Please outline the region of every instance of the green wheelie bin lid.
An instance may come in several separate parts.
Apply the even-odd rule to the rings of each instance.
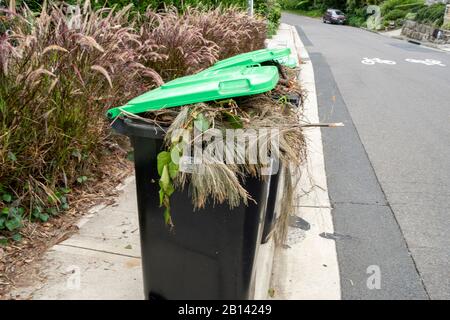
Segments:
[[[202,72],[214,70],[227,68],[240,65],[243,66],[248,66],[257,65],[265,62],[274,60],[281,61],[289,56],[291,52],[290,48],[273,48],[269,49],[262,49],[238,55],[219,61],[209,68]]]
[[[213,70],[209,70],[194,75],[178,78],[133,99],[128,102],[125,106],[113,108],[107,111],[107,115],[111,120],[118,116],[122,110],[133,114],[196,103],[249,95],[257,94],[272,90],[278,82],[279,78],[277,66],[261,66],[255,67],[237,66],[232,68]]]

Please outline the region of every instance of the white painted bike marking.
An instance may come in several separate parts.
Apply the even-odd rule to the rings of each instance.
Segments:
[[[417,59],[412,59],[408,58],[404,60],[411,63],[420,63],[429,66],[433,66],[435,65],[445,67],[446,65],[441,62],[442,61],[431,59],[427,59],[423,60]]]
[[[368,65],[373,65],[377,63],[383,64],[394,65],[397,63],[394,61],[389,60],[385,60],[378,58],[370,58],[364,57],[361,63]]]

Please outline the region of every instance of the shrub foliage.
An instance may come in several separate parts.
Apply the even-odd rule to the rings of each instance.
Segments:
[[[174,8],[167,8],[159,13],[150,9],[141,14],[130,12],[131,5],[118,10],[106,8],[93,9],[87,1],[83,6],[52,5],[37,14],[25,9],[16,14],[3,10],[0,14],[0,128],[0,231],[12,235],[21,225],[24,217],[44,221],[68,207],[67,194],[72,186],[82,184],[96,171],[100,161],[107,155],[110,133],[104,114],[109,107],[119,105],[151,88],[177,76],[193,73],[209,66],[218,59],[263,47],[267,24],[259,18],[251,18],[235,7],[211,10],[201,9],[187,9],[181,14]]]
[[[161,80],[158,74],[138,63],[137,46],[137,36],[127,24],[127,8],[115,13],[108,9],[93,11],[88,7],[80,8],[79,13],[71,16],[61,7],[52,7],[35,18],[31,12],[25,11],[23,15],[9,15],[8,18],[14,20],[8,33],[3,34],[0,39],[0,180],[2,192],[10,201],[3,201],[5,221],[4,226],[11,230],[6,223],[11,219],[11,212],[27,212],[42,208],[59,212],[61,202],[57,192],[58,188],[66,188],[76,182],[77,178],[96,164],[96,159],[101,155],[99,147],[107,136],[106,125],[103,114],[108,107],[122,103],[146,87],[145,83],[156,83]]]
[[[424,7],[417,12],[416,21],[420,22],[421,23],[429,24],[440,27],[439,26],[443,25],[444,18],[445,12],[445,4],[439,3],[437,4],[432,4],[434,5]]]

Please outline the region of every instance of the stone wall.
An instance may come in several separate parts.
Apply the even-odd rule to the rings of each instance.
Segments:
[[[439,38],[435,38],[436,34],[436,28],[428,25],[418,23],[414,21],[409,21],[409,20],[404,23],[402,30],[402,35],[415,40],[432,42],[438,44],[450,44],[450,31],[442,30]]]

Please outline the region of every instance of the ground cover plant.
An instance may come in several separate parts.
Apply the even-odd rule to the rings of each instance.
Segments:
[[[4,15],[12,22],[9,31],[1,35],[0,50],[1,57],[0,78],[0,186],[2,214],[0,221],[0,229],[12,232],[22,226],[22,218],[46,221],[48,217],[68,208],[66,196],[71,186],[85,182],[91,170],[95,168],[104,150],[102,146],[109,135],[103,115],[107,107],[122,103],[153,84],[162,81],[157,73],[139,63],[138,51],[134,50],[137,36],[126,24],[129,7],[115,13],[109,9],[93,11],[87,6],[80,9],[80,15],[68,16],[63,7],[52,6],[36,17],[27,9],[21,15],[11,14]]]

